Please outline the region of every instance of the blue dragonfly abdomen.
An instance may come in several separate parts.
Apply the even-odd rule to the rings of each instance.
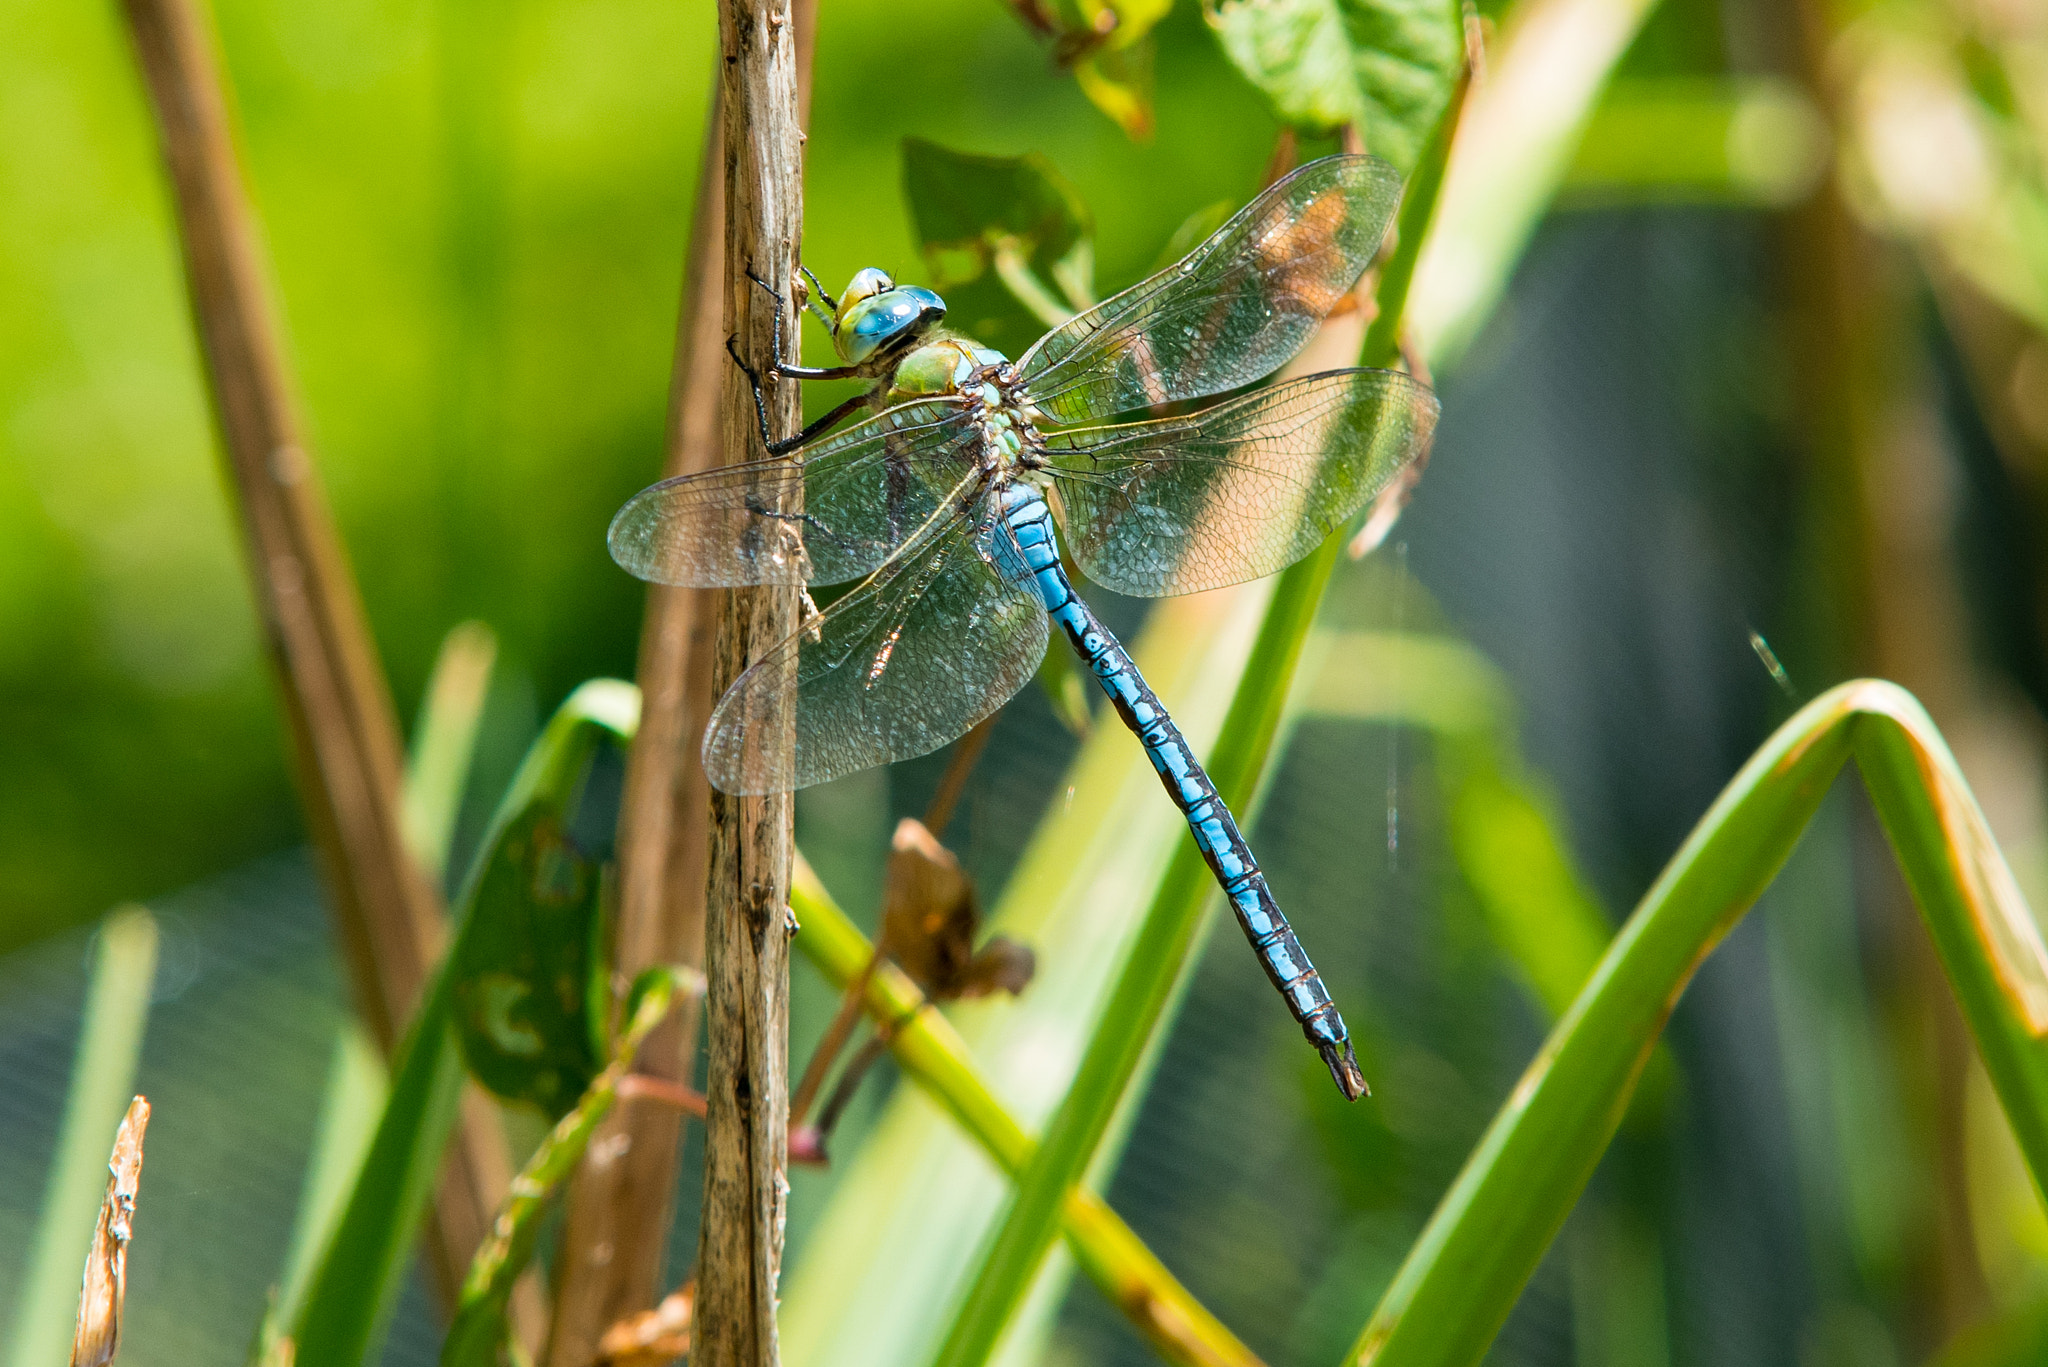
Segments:
[[[1233,817],[1166,708],[1148,686],[1127,651],[1074,589],[1059,558],[1051,510],[1037,490],[1020,480],[1001,491],[1001,514],[1010,536],[991,534],[997,566],[1007,575],[1024,579],[1078,652],[1117,713],[1142,744],[1171,800],[1185,817],[1202,854],[1227,897],[1245,935],[1269,977],[1348,1099],[1368,1093],[1341,1015],[1282,912]]]

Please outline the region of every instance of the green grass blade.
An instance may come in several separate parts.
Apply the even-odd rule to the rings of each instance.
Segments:
[[[277,1340],[297,1318],[321,1254],[333,1234],[356,1175],[361,1171],[389,1095],[389,1078],[384,1062],[352,1019],[340,1027],[313,1148],[283,1272],[257,1341],[257,1359],[269,1361]],[[428,682],[411,745],[401,797],[401,827],[408,849],[438,886],[445,880],[455,825],[467,785],[497,646],[495,635],[481,622],[464,622],[446,635]]]
[[[445,636],[430,677],[410,749],[401,797],[401,831],[408,848],[438,887],[445,880],[455,828],[472,765],[476,743],[497,650],[496,635],[482,622],[471,621],[458,624]]]
[[[376,1051],[355,1021],[344,1021],[334,1044],[334,1058],[309,1161],[283,1273],[255,1343],[257,1361],[268,1361],[288,1325],[296,1321],[321,1255],[342,1216],[342,1206],[367,1155],[391,1090],[391,1079]],[[406,760],[406,785],[399,796],[399,822],[408,850],[436,885],[446,879],[455,830],[477,744],[477,733],[498,652],[498,636],[478,621],[464,621],[441,640]]]
[[[359,1023],[349,1018],[338,1032],[312,1151],[282,1275],[258,1342],[258,1360],[270,1360],[275,1340],[297,1316],[322,1252],[332,1237],[356,1176],[361,1171],[389,1094],[389,1079],[383,1060]]]
[[[1893,684],[1863,680],[1832,689],[1795,715],[1745,764],[1649,891],[1478,1145],[1345,1361],[1377,1367],[1457,1367],[1478,1362],[1598,1163],[1675,1002],[1697,967],[1776,875],[1846,758],[1854,754],[2036,1181],[2042,1187],[2048,1166],[2048,952],[1953,759],[1918,703]]]
[[[67,1360],[76,1326],[81,1276],[92,1242],[97,1215],[107,1188],[108,1158],[119,1124],[131,1099],[148,1012],[159,937],[153,917],[142,907],[126,907],[109,914],[100,930],[65,1109],[20,1298],[9,1354],[10,1367],[52,1367]]]
[[[397,1057],[390,1093],[371,1145],[293,1328],[297,1367],[358,1367],[373,1356],[405,1274],[447,1139],[457,1114],[463,1071],[454,1025],[454,977],[447,969],[469,927],[466,921],[432,982]],[[566,804],[593,750],[605,738],[628,739],[637,724],[638,698],[631,685],[599,679],[583,685],[564,702],[527,755],[506,794],[458,905],[467,908],[498,847],[497,836],[517,817],[539,803]]]
[[[408,1265],[445,1144],[458,1112],[463,1068],[450,1022],[451,996],[447,974],[437,974],[399,1051],[388,1098],[360,1170],[307,1291],[304,1305],[291,1331],[297,1367],[356,1367],[373,1359]]]
[[[1167,1361],[1185,1367],[1257,1367],[1259,1359],[1186,1290],[1097,1195],[1079,1188],[1068,1191],[1062,1213],[1063,1231],[1077,1262],[1112,1302],[1120,1307]],[[1006,1174],[1014,1176],[1030,1162],[1038,1146],[996,1098],[977,1071],[966,1044],[937,1010],[928,1008],[914,984],[893,965],[885,965],[870,977],[867,1008],[876,1020],[907,1021],[896,1033],[890,1050],[907,1075],[944,1108]],[[832,899],[809,866],[799,858],[792,884],[792,906],[800,923],[795,945],[836,986],[842,988],[860,973],[873,946]]]

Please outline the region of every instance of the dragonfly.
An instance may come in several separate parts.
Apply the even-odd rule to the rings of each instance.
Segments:
[[[763,458],[662,481],[630,499],[610,525],[609,547],[618,564],[644,580],[678,586],[786,585],[804,588],[805,621],[734,680],[709,718],[701,752],[710,783],[736,795],[791,791],[939,749],[993,713],[1035,676],[1056,623],[1148,755],[1272,982],[1347,1099],[1368,1091],[1340,1013],[1278,904],[1231,812],[1129,654],[1076,591],[1059,548],[1097,585],[1128,596],[1165,596],[1219,588],[1272,575],[1318,548],[1428,448],[1439,408],[1429,389],[1402,371],[1349,368],[1254,387],[1296,355],[1372,264],[1401,195],[1398,173],[1370,155],[1317,159],[1273,184],[1180,261],[1051,330],[1016,361],[944,328],[944,299],[869,267],[834,300],[810,275],[803,302],[830,331],[839,365],[812,368],[786,361],[777,335],[771,374],[795,380],[859,379],[869,386],[786,441],[771,441],[758,373],[728,340],[728,351],[754,384]],[[810,606],[809,586],[852,584],[821,612]]]

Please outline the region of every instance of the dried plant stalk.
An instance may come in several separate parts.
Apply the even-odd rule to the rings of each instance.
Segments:
[[[233,495],[312,839],[322,858],[344,961],[363,1020],[386,1054],[395,1047],[445,937],[441,900],[408,853],[401,832],[399,731],[362,606],[290,393],[277,326],[267,295],[257,227],[234,151],[212,37],[194,0],[124,0],[124,8],[156,118],[171,183],[189,290]],[[472,1089],[436,1193],[431,1261],[449,1303],[510,1179],[511,1165],[492,1113]],[[516,1303],[524,1342],[538,1341],[537,1300],[529,1294]]]
[[[766,1367],[779,1361],[775,1317],[787,1181],[787,981],[793,801],[788,793],[739,798],[713,792],[706,923],[707,1014],[707,1141],[692,1358],[697,1367]],[[757,280],[790,294],[801,230],[802,135],[799,127],[795,30],[789,0],[723,0],[719,7],[727,214],[723,280],[726,329],[737,350],[765,372],[777,335],[793,336],[797,322]],[[721,690],[797,625],[798,592],[778,585],[723,594],[713,660],[713,688]],[[752,391],[735,367],[727,370],[720,406],[727,463],[750,456],[759,442]],[[794,433],[799,415],[794,384],[770,384],[766,398],[767,420],[775,436]],[[788,745],[791,718],[765,718],[750,743]]]

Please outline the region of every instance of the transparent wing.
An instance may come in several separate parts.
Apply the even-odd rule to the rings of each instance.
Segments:
[[[753,794],[793,790],[939,749],[998,708],[1034,676],[1045,650],[1049,619],[1034,593],[1001,575],[991,562],[988,538],[1010,535],[984,495],[974,505],[938,526],[742,674],[723,696],[708,724],[702,758],[711,783],[728,793]],[[783,742],[793,724],[794,746]]]
[[[1182,261],[1104,302],[1043,337],[1018,363],[1026,390],[1042,411],[1059,422],[1084,421],[1172,401],[1213,395],[1263,378],[1294,355],[1370,264],[1400,199],[1400,177],[1389,165],[1369,156],[1345,155],[1313,161],[1269,188]]]
[[[1360,369],[1300,378],[1184,417],[1073,430],[1048,438],[1068,549],[1088,577],[1117,592],[1139,596],[1165,596],[1225,586],[1273,574],[1310,552],[1389,483],[1400,469],[1427,449],[1439,408],[1429,389],[1400,372]]]
[[[818,440],[789,458],[756,461],[663,481],[637,494],[615,516],[607,537],[616,562],[639,578],[664,584],[699,587],[845,582],[875,570],[930,519],[975,460],[980,435],[960,400],[942,398],[899,405]]]

